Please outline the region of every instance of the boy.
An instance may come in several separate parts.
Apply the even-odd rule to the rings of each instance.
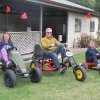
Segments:
[[[90,41],[89,46],[87,49],[86,54],[86,61],[89,62],[94,62],[96,64],[97,68],[100,68],[100,62],[99,64],[98,59],[100,59],[100,52],[98,52],[95,46],[95,42],[94,41]]]

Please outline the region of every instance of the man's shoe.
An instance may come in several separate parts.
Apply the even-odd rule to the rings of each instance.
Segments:
[[[60,74],[63,74],[66,70],[68,68],[64,67],[63,68],[59,68],[59,70],[58,70]]]

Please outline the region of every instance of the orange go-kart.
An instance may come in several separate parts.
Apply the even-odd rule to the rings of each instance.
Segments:
[[[100,75],[100,68],[97,68],[96,64],[94,64],[96,63],[92,61],[88,61],[86,57],[86,62],[85,62],[80,65],[84,66],[85,69],[89,68],[88,69],[98,70]]]

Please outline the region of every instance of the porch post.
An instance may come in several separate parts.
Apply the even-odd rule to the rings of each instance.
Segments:
[[[42,39],[42,34],[43,22],[43,6],[41,4],[40,9],[40,31],[41,37]]]

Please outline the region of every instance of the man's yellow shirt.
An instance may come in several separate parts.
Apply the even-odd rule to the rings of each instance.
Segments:
[[[57,42],[57,38],[56,40],[53,36],[49,38],[45,36],[45,37],[41,39],[41,45],[44,51],[54,51],[57,46],[61,45],[61,44],[58,40]],[[51,43],[52,45],[52,43],[56,45],[54,46],[50,46]]]

